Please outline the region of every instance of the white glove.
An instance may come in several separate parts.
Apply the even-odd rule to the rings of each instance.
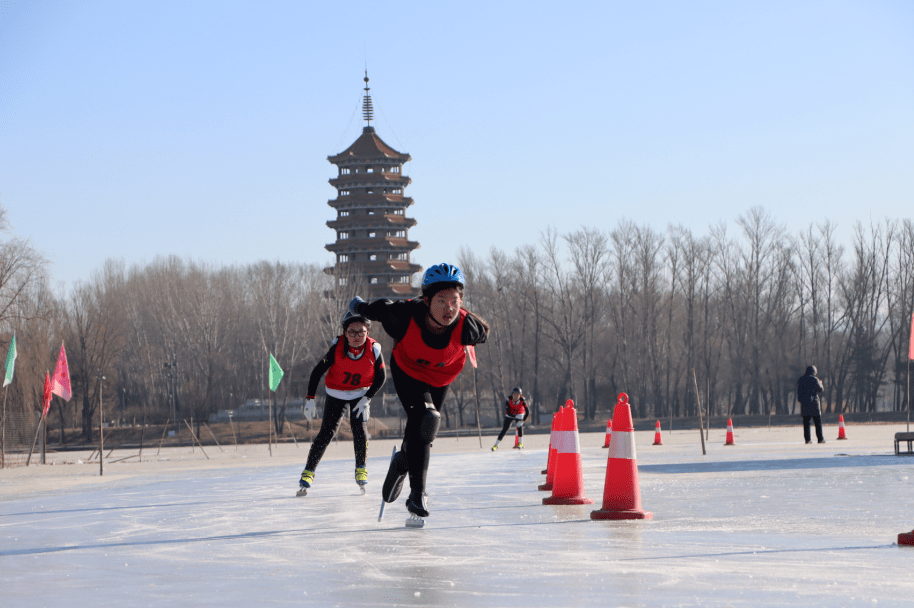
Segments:
[[[304,410],[306,418],[310,422],[314,417],[316,412],[316,408],[315,404],[314,399],[306,399],[305,404]]]
[[[358,309],[358,305],[364,303],[364,301],[361,297],[357,296],[349,303],[349,311],[356,315],[361,315]]]
[[[370,399],[366,397],[362,397],[357,403],[353,409],[353,413],[357,416],[361,416],[366,423],[369,419],[370,415]]]

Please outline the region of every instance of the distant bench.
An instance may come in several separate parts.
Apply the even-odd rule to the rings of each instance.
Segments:
[[[894,438],[895,450],[895,454],[898,455],[902,453],[899,448],[899,444],[902,442],[907,442],[907,449],[906,454],[914,454],[914,449],[912,449],[912,443],[914,443],[914,432],[897,432]]]

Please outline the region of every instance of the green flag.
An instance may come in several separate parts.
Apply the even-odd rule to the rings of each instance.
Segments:
[[[17,357],[17,353],[15,335],[12,338],[6,361],[6,372],[3,387],[5,387],[11,383],[13,379],[15,361]]]
[[[282,369],[274,357],[271,352],[270,356],[269,385],[270,390],[275,392],[284,374]]]

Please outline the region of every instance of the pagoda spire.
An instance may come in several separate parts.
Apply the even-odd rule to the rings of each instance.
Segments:
[[[370,93],[369,80],[366,68],[364,77],[365,87],[364,89],[365,93],[363,100],[363,119],[367,122],[367,126],[371,128],[371,122],[373,119],[373,107]]]

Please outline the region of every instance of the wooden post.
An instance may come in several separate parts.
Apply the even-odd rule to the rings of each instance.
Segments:
[[[197,443],[201,447],[201,451],[202,451],[208,460],[209,458],[204,449],[202,445],[194,432],[192,426],[185,418],[184,422],[187,426],[190,432],[192,437]]]
[[[480,448],[482,448],[481,430],[480,413],[479,398],[479,394],[476,368],[474,367],[473,373],[474,377],[475,402],[476,408],[477,425],[479,441]]]
[[[103,419],[103,389],[100,384],[99,419],[100,424],[99,433],[99,448],[100,470],[100,476],[103,476],[104,446]]]
[[[698,406],[699,426],[702,450],[703,455],[706,455],[705,439],[703,429],[702,410],[697,382],[697,376],[693,367],[693,379],[696,396],[696,401]]]
[[[237,451],[238,444],[237,443],[237,439],[232,419],[232,414],[230,413],[228,417],[229,417],[230,427],[232,432],[234,445],[235,445],[235,450]]]
[[[158,456],[163,442],[168,429],[168,426],[170,422],[170,419],[166,419],[166,423],[165,423],[162,436],[161,436],[156,455]]]
[[[213,433],[206,423],[203,423],[203,425],[207,430],[211,436],[214,440],[214,441],[219,448],[221,452],[224,451]]]

